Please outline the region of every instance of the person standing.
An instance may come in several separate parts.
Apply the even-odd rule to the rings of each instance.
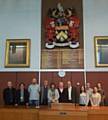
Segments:
[[[48,104],[50,107],[51,103],[58,103],[59,101],[59,94],[57,88],[56,90],[56,86],[53,82],[52,84],[51,82],[50,87],[48,91]]]
[[[89,98],[88,106],[91,106],[91,104],[90,100],[93,92],[93,88],[92,90],[91,86],[89,82],[87,83],[86,84],[86,92]]]
[[[20,83],[19,88],[16,92],[16,106],[19,105],[24,105],[28,106],[29,100],[29,94],[27,90],[26,88],[25,90],[25,84],[24,83]]]
[[[105,94],[101,83],[97,83],[98,92],[101,94],[101,101],[100,105],[103,106],[105,105]]]
[[[98,91],[97,87],[94,87],[93,92],[90,99],[91,103],[91,106],[100,106],[101,100],[101,95]]]
[[[45,80],[41,88],[41,94],[40,98],[41,96],[41,102],[40,100],[41,104],[42,105],[47,105],[48,103],[48,82],[49,81]]]
[[[69,103],[76,103],[74,104],[78,103],[77,96],[77,94],[76,87],[72,86],[72,82],[70,81],[68,81],[67,84],[67,88],[65,90],[66,98],[66,102]]]
[[[59,93],[59,103],[64,103],[66,99],[65,95],[64,84],[61,80],[59,83],[58,91]]]
[[[29,86],[28,88],[29,96],[29,105],[32,106],[36,106],[36,108],[39,108],[39,102],[40,88],[38,82],[37,84],[37,80],[38,79],[34,78],[33,77],[32,82]]]
[[[14,89],[11,81],[8,81],[7,84],[7,88],[4,89],[3,93],[3,97],[5,105],[15,105],[15,101],[16,93],[15,87]]]
[[[84,86],[81,86],[80,92],[79,103],[80,106],[87,106],[89,101],[89,97],[88,94],[87,94]]]

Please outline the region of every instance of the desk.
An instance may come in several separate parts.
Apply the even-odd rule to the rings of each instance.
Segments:
[[[93,107],[95,108],[92,107],[90,108],[88,108],[88,120],[108,120],[108,107]]]
[[[59,110],[61,111],[57,110],[59,111],[55,110],[49,110],[43,111],[45,110],[40,110],[39,113],[39,120],[87,120],[87,112],[85,111],[81,112],[83,111],[75,111],[77,110],[73,111],[71,111]]]
[[[20,108],[0,108],[0,120],[38,120],[38,110],[34,109]]]
[[[41,107],[40,109],[32,108],[16,107],[18,108],[6,107],[0,107],[0,120],[108,120],[108,107],[81,107],[78,106],[74,107],[70,110],[53,109],[46,107]]]

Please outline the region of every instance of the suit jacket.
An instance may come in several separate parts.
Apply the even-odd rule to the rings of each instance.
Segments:
[[[8,88],[5,88],[3,92],[3,97],[5,105],[14,105],[15,103],[16,92],[15,88],[10,88],[12,89]]]
[[[71,95],[71,99],[72,97],[71,101],[69,101],[68,97],[69,99],[68,88],[65,88],[66,101],[68,103],[69,102],[74,103],[78,103],[78,97],[76,87],[72,86]]]
[[[21,96],[21,90],[20,89],[16,91],[16,103],[19,105],[27,105],[25,104],[29,102],[29,94],[27,90],[25,88],[24,90],[24,94],[23,98],[24,96],[24,101],[22,103],[20,98]]]
[[[66,102],[66,98],[65,89],[63,89],[62,93],[58,87],[59,97],[59,102],[62,103]]]
[[[45,98],[44,98],[45,96],[48,103],[48,88],[49,90],[48,86],[47,89],[46,93],[47,91],[46,95],[47,93],[46,97],[44,94],[45,90],[45,87],[43,86],[41,87],[40,96],[40,101],[42,105],[43,103]]]

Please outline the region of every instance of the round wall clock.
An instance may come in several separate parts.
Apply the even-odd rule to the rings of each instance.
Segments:
[[[59,77],[64,77],[66,74],[66,72],[64,71],[59,71],[58,73]]]

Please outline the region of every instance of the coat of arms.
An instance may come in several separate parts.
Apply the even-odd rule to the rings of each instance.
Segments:
[[[55,48],[56,46],[61,47],[69,46],[71,48],[78,48],[79,46],[79,33],[80,21],[76,14],[76,12],[74,8],[70,8],[64,9],[62,5],[60,4],[62,3],[58,3],[56,8],[51,9],[51,7],[48,11],[48,13],[45,24],[45,36],[46,34],[45,41],[45,47],[49,49]]]

